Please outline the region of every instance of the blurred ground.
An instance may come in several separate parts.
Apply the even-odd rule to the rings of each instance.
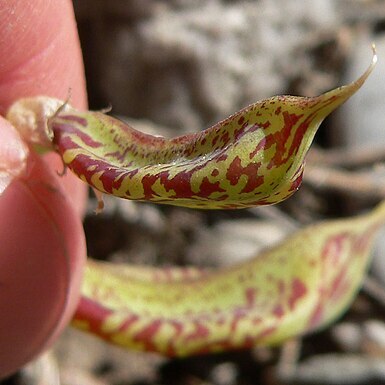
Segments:
[[[376,41],[381,52],[385,39],[385,1],[363,0],[262,0],[258,1],[188,0],[159,1],[153,0],[74,0],[85,61],[91,110],[112,105],[114,114],[126,117],[134,128],[170,136],[203,129],[256,100],[279,94],[315,95],[355,78],[357,71],[362,72],[370,61],[370,42]],[[228,212],[206,212],[106,199],[106,209],[99,216],[94,216],[95,201],[91,201],[85,224],[89,254],[94,258],[156,265],[185,264],[212,266],[227,265],[253,256],[261,249],[281,239],[296,227],[325,218],[349,215],[368,208],[385,196],[385,175],[381,167],[385,159],[385,137],[381,131],[384,116],[378,119],[384,99],[369,92],[385,86],[384,75],[367,89],[369,104],[361,110],[362,102],[346,108],[326,121],[318,134],[315,148],[308,160],[314,166],[297,194],[279,207]],[[170,360],[151,354],[126,352],[69,329],[52,352],[25,374],[10,379],[6,384],[59,384],[56,374],[59,370],[62,385],[190,385],[385,384],[385,304],[383,288],[376,283],[385,277],[380,275],[369,280],[349,311],[339,323],[325,331],[288,344],[282,348],[252,350],[179,360]],[[352,140],[355,132],[363,132],[362,124],[372,117],[376,147],[364,147],[365,136]],[[335,171],[348,173],[356,183],[340,185]],[[363,172],[373,175],[373,184],[360,180]],[[39,375],[51,377],[51,382],[34,382]],[[327,172],[321,181],[315,176],[320,167]],[[376,70],[381,73],[385,51]],[[380,247],[376,254],[383,257],[385,250]]]

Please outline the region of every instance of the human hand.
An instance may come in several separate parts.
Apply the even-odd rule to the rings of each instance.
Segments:
[[[12,373],[34,357],[52,343],[70,319],[77,303],[82,270],[86,253],[81,217],[86,201],[86,189],[84,184],[69,174],[62,178],[58,177],[57,172],[62,170],[62,160],[55,154],[49,154],[42,158],[33,153],[23,141],[15,130],[5,119],[0,117],[0,278],[0,378]],[[81,55],[71,0],[58,0],[51,2],[43,0],[3,0],[0,10],[0,52],[2,59],[0,66],[0,112],[3,117],[10,104],[23,96],[46,95],[65,100],[71,88],[71,104],[78,108],[86,108],[86,94]]]

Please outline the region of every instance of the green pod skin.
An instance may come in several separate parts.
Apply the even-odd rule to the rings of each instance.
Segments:
[[[65,164],[78,176],[100,192],[128,199],[196,208],[213,209],[231,209],[273,204],[280,202],[292,195],[301,185],[305,157],[318,128],[324,118],[359,89],[373,69],[376,59],[374,53],[372,64],[357,81],[315,97],[278,96],[252,104],[208,129],[198,133],[168,139],[139,132],[122,122],[99,112],[81,112],[74,110],[61,111],[49,120],[49,128],[52,133],[54,147],[61,155]]]
[[[288,339],[324,327],[342,314],[351,303],[361,284],[369,262],[372,245],[379,228],[385,221],[385,202],[369,214],[354,218],[324,222],[301,230],[274,248],[259,255],[247,262],[228,268],[216,271],[201,270],[193,268],[151,268],[89,261],[82,290],[82,298],[74,318],[73,325],[112,343],[131,349],[153,351],[170,356],[186,356],[245,348],[257,345],[273,345]]]

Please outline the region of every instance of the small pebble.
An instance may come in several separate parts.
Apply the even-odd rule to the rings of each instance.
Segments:
[[[287,229],[275,222],[252,219],[234,219],[230,221],[225,220],[208,229],[206,228],[200,230],[197,236],[196,242],[193,244],[188,252],[188,257],[192,260],[202,261],[203,262],[212,260],[223,265],[229,265],[255,257],[262,249],[272,246],[283,239],[287,233]],[[217,261],[219,255],[221,260]]]
[[[351,385],[366,384],[370,381],[380,380],[385,381],[385,359],[381,358],[374,358],[369,356],[352,354],[348,355],[336,354],[325,354],[313,357],[299,364],[293,376],[290,380],[299,384],[302,383],[318,385]]]
[[[233,363],[229,362],[225,362],[216,366],[211,372],[210,377],[210,381],[211,381],[216,385],[234,385],[237,383],[237,379],[238,371],[237,366]]]
[[[383,349],[385,349],[385,323],[381,321],[372,319],[374,320],[369,320],[364,323],[363,327],[363,331],[366,338],[375,343],[379,347]]]
[[[361,329],[358,324],[354,323],[347,322],[343,322],[334,326],[332,329],[332,334],[334,338],[344,351],[352,353],[360,350],[362,342],[362,333]]]

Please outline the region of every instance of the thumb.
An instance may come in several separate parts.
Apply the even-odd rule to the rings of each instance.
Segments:
[[[0,378],[10,374],[40,353],[53,342],[69,321],[76,307],[80,293],[80,284],[86,253],[84,234],[80,217],[74,209],[59,181],[41,158],[32,151],[28,154],[28,150],[11,124],[0,118],[0,181],[2,188],[0,199],[0,312]]]

